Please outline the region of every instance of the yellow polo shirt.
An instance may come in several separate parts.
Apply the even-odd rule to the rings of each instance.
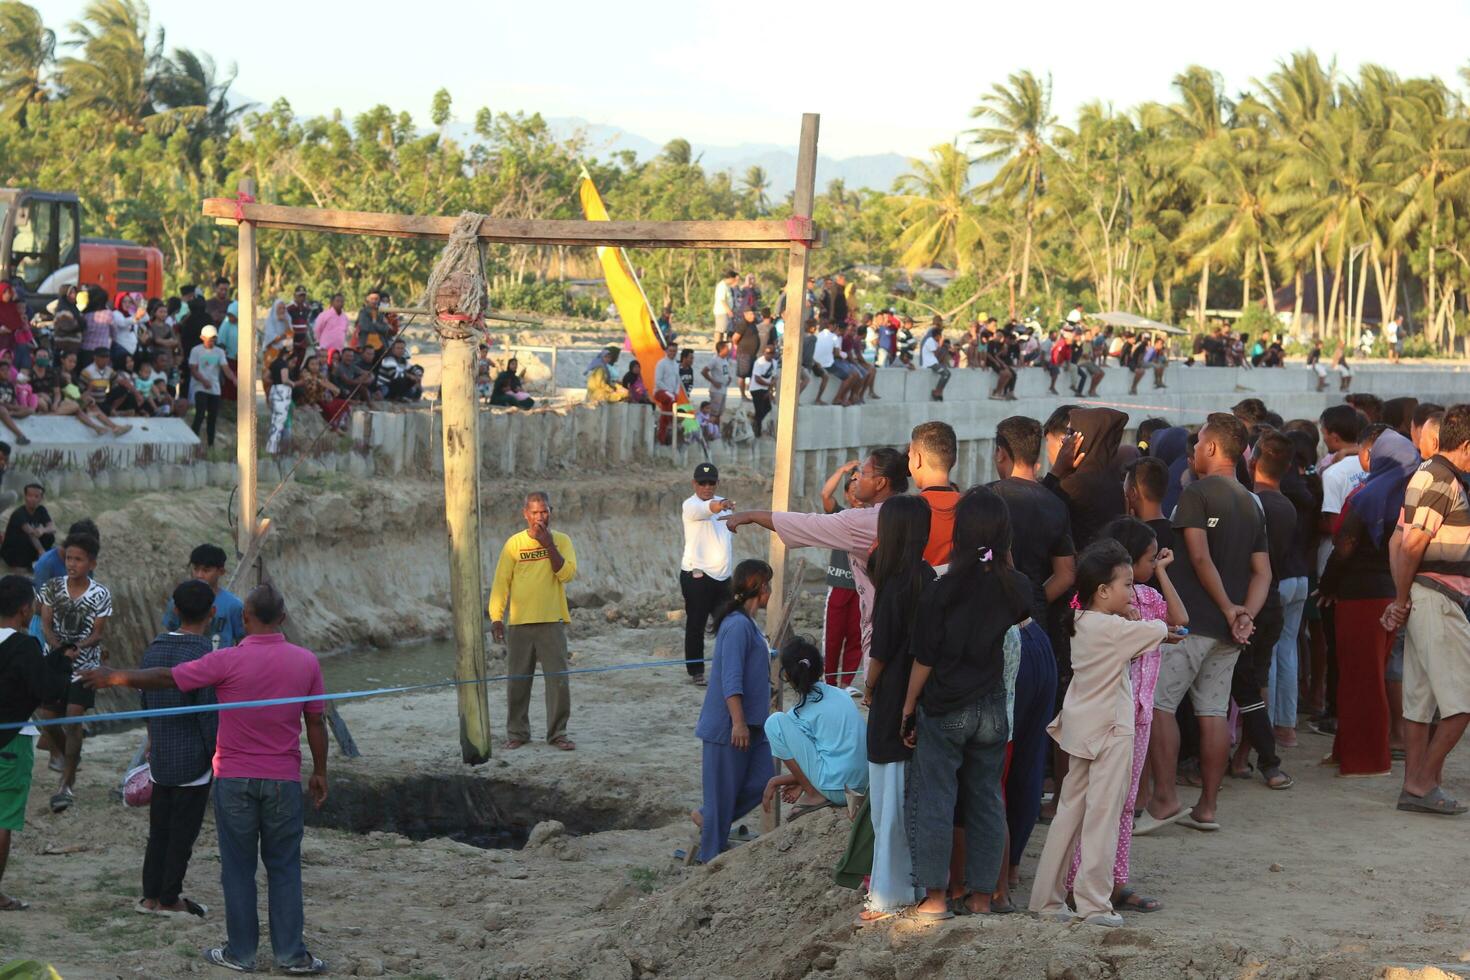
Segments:
[[[497,565],[489,603],[490,620],[516,625],[570,621],[564,585],[575,577],[577,559],[569,536],[555,530],[551,531],[554,544],[564,560],[561,570],[553,572],[547,550],[524,530],[508,538],[502,550]],[[504,615],[509,604],[509,616]]]

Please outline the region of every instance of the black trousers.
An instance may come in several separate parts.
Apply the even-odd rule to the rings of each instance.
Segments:
[[[1267,687],[1274,648],[1284,628],[1283,612],[1279,603],[1274,608],[1264,607],[1255,619],[1255,630],[1249,643],[1238,656],[1232,678],[1232,697],[1241,712],[1242,735],[1257,754],[1257,765],[1264,771],[1279,767],[1281,760],[1277,754],[1273,731],[1262,692]]]
[[[200,830],[209,798],[211,785],[172,787],[155,784],[152,789],[149,832],[142,873],[143,897],[168,905],[176,904],[179,900],[192,849]]]
[[[750,395],[754,408],[754,416],[753,425],[756,437],[762,435],[763,420],[771,413],[772,401],[769,391],[753,390]]]
[[[196,390],[194,394],[195,413],[192,427],[195,434],[199,434],[201,422],[207,419],[207,444],[212,447],[215,441],[217,421],[221,403],[221,396],[217,394],[211,394]]]
[[[705,670],[704,658],[705,630],[709,618],[721,604],[729,599],[731,595],[729,580],[718,580],[702,574],[698,578],[690,571],[680,571],[680,584],[685,603],[686,618],[685,647],[686,669],[691,677],[703,677]]]

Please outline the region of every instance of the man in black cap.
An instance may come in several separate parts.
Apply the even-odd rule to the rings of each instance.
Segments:
[[[730,580],[733,570],[733,541],[731,532],[718,515],[734,510],[733,502],[717,495],[718,469],[710,463],[701,463],[695,468],[692,483],[693,494],[682,503],[682,517],[685,542],[681,564],[680,584],[685,603],[686,620],[685,651],[686,668],[693,683],[704,686],[704,635],[708,619],[718,605],[730,597]]]

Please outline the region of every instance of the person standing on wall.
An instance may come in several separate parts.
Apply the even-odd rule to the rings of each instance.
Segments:
[[[708,619],[730,596],[730,579],[733,569],[733,541],[731,533],[719,515],[734,510],[733,502],[717,494],[719,475],[717,467],[709,463],[702,463],[695,468],[692,481],[693,493],[681,505],[684,542],[679,585],[685,602],[685,665],[692,683],[705,687],[704,640]]]
[[[508,655],[507,749],[516,750],[530,742],[529,703],[535,667],[539,660],[544,676],[547,723],[547,743],[563,751],[573,751],[577,746],[565,733],[570,712],[566,628],[570,619],[564,586],[576,576],[576,556],[570,537],[549,527],[552,511],[548,493],[535,490],[526,496],[523,513],[528,528],[511,536],[503,546],[496,569],[489,605],[493,639],[506,644]]]

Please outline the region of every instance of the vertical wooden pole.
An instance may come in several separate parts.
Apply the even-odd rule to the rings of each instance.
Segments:
[[[798,406],[802,339],[809,310],[805,302],[809,247],[805,242],[791,241],[789,251],[776,440],[775,465],[771,505],[773,511],[790,511]],[[793,204],[793,217],[810,218],[813,213],[819,118],[817,113],[804,113],[802,121]],[[774,642],[776,625],[782,622],[786,592],[787,550],[778,535],[770,534],[769,561],[774,573],[767,613],[767,630]],[[769,829],[780,823],[780,801],[778,797],[765,820]],[[777,707],[781,705],[783,696],[778,677],[776,688]]]
[[[451,604],[456,652],[456,672],[462,758],[466,764],[479,765],[491,759],[491,747],[483,618],[486,598],[483,592],[480,547],[478,408],[475,393],[476,343],[462,328],[451,333],[440,330],[442,364],[440,406],[442,419],[445,499],[450,565]]]
[[[237,404],[237,463],[239,487],[238,499],[239,507],[237,538],[238,553],[243,556],[257,553],[251,546],[257,532],[256,326],[257,292],[257,255],[256,230],[253,222],[241,220],[238,225],[238,258],[237,293],[238,315]],[[239,193],[253,198],[256,190],[255,181],[243,178],[238,185]],[[244,569],[242,583],[246,591],[256,582],[253,570]]]

